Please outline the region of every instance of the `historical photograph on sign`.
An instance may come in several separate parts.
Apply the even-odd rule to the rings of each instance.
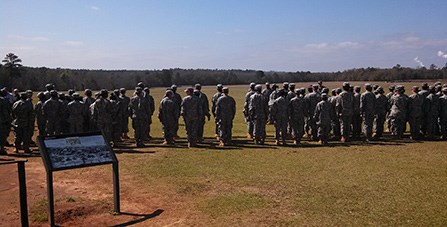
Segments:
[[[88,165],[111,162],[113,161],[112,151],[106,143],[102,135],[94,135],[90,136],[71,137],[52,139],[48,139],[44,141],[47,153],[51,162],[51,166],[55,169]]]

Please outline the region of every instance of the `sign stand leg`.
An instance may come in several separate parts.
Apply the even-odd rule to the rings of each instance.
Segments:
[[[25,166],[25,162],[21,161],[17,162],[18,168],[19,188],[20,192],[20,204],[21,222],[22,226],[25,227],[29,226],[28,219],[27,197],[26,183]]]
[[[53,176],[51,171],[48,171],[47,174],[47,189],[48,197],[49,219],[49,223],[51,227],[55,226],[54,209],[54,202],[53,183]]]
[[[113,168],[113,176],[114,194],[114,209],[115,213],[119,214],[120,212],[120,193],[119,174],[119,169],[118,162],[115,162],[112,164]]]

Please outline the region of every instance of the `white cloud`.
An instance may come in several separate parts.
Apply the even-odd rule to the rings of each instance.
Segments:
[[[35,41],[48,41],[49,39],[49,38],[41,36],[35,36],[37,37],[33,37],[32,40]]]
[[[91,6],[90,9],[95,11],[99,11],[101,9],[99,7],[95,6]]]
[[[438,51],[438,56],[443,58],[447,58],[447,54],[442,51]]]
[[[82,46],[84,43],[80,41],[65,41],[64,44],[70,46]]]
[[[425,66],[421,60],[420,61],[419,57],[415,57],[413,60],[417,63],[418,63],[420,67],[425,67]]]
[[[7,38],[12,39],[19,40],[23,40],[26,38],[24,36],[20,35],[7,35]]]

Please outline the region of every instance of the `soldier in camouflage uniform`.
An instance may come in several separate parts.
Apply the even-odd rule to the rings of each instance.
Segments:
[[[211,103],[212,103],[211,112],[212,113],[215,120],[215,135],[218,141],[220,141],[219,136],[219,127],[218,123],[216,119],[215,113],[217,100],[223,95],[222,92],[223,87],[222,84],[218,84],[216,90],[217,88],[217,92],[212,96]]]
[[[304,98],[306,101],[308,114],[307,114],[309,117],[307,123],[311,131],[311,139],[315,141],[319,140],[318,139],[317,134],[318,129],[317,128],[316,121],[313,119],[316,105],[321,101],[321,96],[318,90],[319,86],[317,84],[313,84],[315,85],[312,85],[312,92],[306,95]]]
[[[200,116],[197,135],[198,142],[202,142],[204,138],[204,133],[205,117],[206,117],[208,121],[210,120],[209,103],[208,99],[205,93],[201,92],[201,88],[202,88],[200,84],[196,84],[195,87],[195,89],[197,92],[196,96],[198,96],[201,102],[202,114],[202,116]]]
[[[90,111],[90,106],[95,102],[95,98],[92,97],[92,92],[90,89],[86,89],[84,92],[85,96],[83,99],[84,107],[84,131],[86,132],[90,131],[94,131],[96,130],[94,124],[94,122],[92,122]]]
[[[112,93],[110,97],[111,113],[111,119],[112,117],[111,125],[112,137],[113,145],[116,146],[118,142],[122,142],[121,138],[122,128],[122,124],[121,120],[123,119],[122,114],[123,116],[122,109],[123,111],[121,101],[118,96],[119,94],[119,89],[118,92],[116,92]]]
[[[441,132],[441,136],[442,140],[447,140],[447,87],[442,88],[442,90],[443,95],[440,98],[440,104],[441,108],[440,113],[440,120]]]
[[[250,87],[248,92],[246,93],[245,98],[243,113],[244,115],[245,121],[247,125],[247,137],[248,139],[252,139],[253,138],[253,134],[254,126],[253,121],[250,117],[249,110],[250,97],[255,93],[254,88],[257,85],[254,83],[250,83]]]
[[[287,132],[288,113],[288,104],[286,98],[287,92],[283,89],[282,88],[279,92],[279,96],[275,101],[273,104],[271,112],[273,120],[274,120],[275,128],[275,139],[276,139],[275,143],[276,145],[280,145],[281,143],[286,146]]]
[[[6,98],[7,93],[6,89],[2,89],[0,92],[0,155],[7,155],[7,153],[4,149],[4,148],[8,134],[9,134],[9,130],[11,122],[11,106],[10,102]]]
[[[34,108],[35,110],[36,119],[39,133],[40,136],[42,136],[46,135],[45,131],[45,127],[46,121],[42,113],[42,111],[43,105],[46,100],[46,97],[43,92],[39,92],[37,95],[37,97],[39,100],[36,104]]]
[[[253,122],[254,126],[253,134],[254,138],[254,142],[257,144],[264,144],[266,135],[265,128],[266,122],[268,115],[268,108],[265,101],[265,97],[262,93],[262,85],[256,85],[254,89],[255,92],[250,98],[248,110],[250,118]]]
[[[331,126],[334,137],[334,139],[339,140],[341,136],[340,126],[340,122],[337,116],[336,118],[336,106],[337,96],[343,91],[339,88],[337,88],[332,90],[332,96],[329,97],[328,100],[331,104],[332,108],[332,115],[335,117],[332,119]]]
[[[146,126],[146,130],[145,137],[144,135],[145,140],[148,140],[152,138],[150,134],[152,121],[152,117],[155,110],[155,103],[154,98],[150,95],[150,91],[149,87],[145,87],[143,90],[144,92],[144,96],[148,101],[150,110],[149,113],[148,122]]]
[[[409,96],[408,103],[408,119],[410,126],[411,139],[417,140],[420,139],[420,131],[423,118],[423,110],[424,98],[420,95],[418,94],[419,90],[419,87],[415,86],[412,89],[413,94]]]
[[[53,90],[49,93],[51,98],[46,101],[45,102],[42,107],[42,114],[43,116],[46,120],[46,127],[45,132],[49,135],[56,135],[61,134],[61,122],[60,117],[63,113],[63,106],[64,104],[59,100],[57,91]]]
[[[121,138],[124,139],[129,139],[128,133],[129,131],[129,120],[130,114],[129,107],[130,99],[127,95],[126,97],[126,89],[124,88],[120,88],[120,96],[119,94],[120,105],[122,116],[121,114],[122,118],[120,121],[121,127]]]
[[[353,96],[354,96],[353,103],[353,107],[352,126],[352,138],[355,139],[359,139],[362,129],[362,117],[360,108],[361,102],[361,87],[359,86],[355,86]]]
[[[186,97],[184,97],[181,106],[181,115],[184,119],[186,131],[188,142],[188,147],[192,147],[196,146],[198,129],[199,125],[200,117],[202,114],[203,109],[200,98],[193,94],[193,88],[188,88],[184,91],[186,92]]]
[[[174,138],[178,138],[179,121],[181,110],[182,97],[177,92],[177,87],[175,84],[170,87],[174,94],[172,99],[174,103],[177,110],[176,113],[178,113],[177,120],[173,123],[175,123],[174,128],[175,134]]]
[[[351,123],[353,114],[354,104],[354,97],[352,93],[351,91],[350,93],[350,84],[344,81],[343,86],[343,91],[337,96],[336,105],[336,114],[340,121],[341,131],[341,142],[348,142],[351,129]]]
[[[436,136],[436,124],[438,124],[438,119],[440,111],[440,103],[439,98],[436,94],[435,87],[431,86],[430,85],[429,90],[430,94],[426,98],[429,102],[428,118],[427,131],[427,137],[429,140],[434,139],[434,136]]]
[[[177,111],[176,105],[173,100],[174,94],[172,90],[166,90],[164,98],[161,100],[158,113],[158,118],[160,121],[163,127],[164,145],[174,145],[175,127],[175,122],[177,119],[178,114]]]
[[[12,111],[13,122],[12,123],[15,133],[15,152],[18,153],[19,149],[23,149],[25,153],[31,153],[31,150],[29,148],[30,142],[30,138],[28,135],[31,125],[34,126],[31,122],[34,122],[33,107],[32,103],[26,101],[29,96],[23,91],[20,95],[20,99],[13,104]]]
[[[406,125],[407,111],[408,105],[407,100],[402,93],[403,93],[403,87],[401,86],[396,86],[395,93],[391,98],[389,103],[390,105],[390,112],[389,116],[391,120],[391,128],[393,131],[392,133],[399,139],[401,139],[405,131]]]
[[[112,111],[112,107],[110,101],[106,98],[108,98],[108,91],[104,89],[103,88],[100,92],[100,96],[99,97],[95,102],[92,111],[92,117],[94,121],[96,124],[97,129],[101,131],[103,134],[105,138],[106,142],[110,143],[113,141],[112,138],[112,117],[111,113]]]
[[[375,120],[375,133],[373,137],[378,138],[382,137],[384,129],[384,125],[386,117],[387,112],[389,111],[389,107],[388,100],[383,94],[384,92],[383,88],[379,86],[377,90],[375,106],[376,112],[375,110],[376,115]]]
[[[296,145],[300,145],[302,136],[303,136],[304,132],[304,120],[308,113],[306,109],[305,101],[300,89],[295,89],[296,96],[290,100],[288,109],[289,111],[289,122],[291,126],[293,135],[294,135],[294,144]]]
[[[279,87],[275,84],[272,85],[272,90],[269,95],[268,100],[269,113],[268,116],[268,122],[269,124],[273,124],[274,121],[271,115],[271,109],[275,100],[279,97],[277,88]]]
[[[394,85],[390,85],[388,89],[389,89],[389,91],[386,95],[386,97],[388,101],[389,102],[391,98],[394,94],[395,87]],[[390,109],[388,109],[387,116],[386,115],[386,120],[387,124],[388,132],[392,132],[391,125],[391,118],[389,117],[389,113]],[[388,107],[390,108],[389,104]]]
[[[70,131],[70,133],[79,133],[83,132],[83,120],[85,117],[85,106],[83,102],[81,101],[82,99],[78,93],[74,93],[72,96],[73,100],[69,103],[67,107],[68,113],[68,120]]]
[[[427,99],[427,97],[430,93],[428,84],[427,83],[423,83],[421,87],[421,92],[420,90],[418,94],[421,95],[424,101],[423,106],[423,118],[421,126],[421,131],[424,136],[428,135],[427,134],[427,127],[429,124],[430,118],[429,114],[430,106],[430,100]]]
[[[140,87],[136,87],[135,91],[135,95],[130,99],[129,108],[132,121],[132,126],[135,132],[135,139],[137,147],[144,147],[144,136],[146,132],[147,126],[150,110],[150,104],[146,98],[144,98],[143,89]]]
[[[328,102],[328,97],[326,93],[321,94],[321,101],[316,105],[315,112],[313,117],[315,120],[318,127],[318,135],[320,144],[326,145],[328,142],[330,129],[331,127],[331,120],[334,116],[331,116],[332,110],[332,106],[330,102]]]
[[[236,104],[234,99],[229,94],[229,89],[226,87],[222,88],[223,94],[217,101],[216,104],[215,115],[218,122],[219,128],[219,133],[220,142],[219,146],[224,146],[232,143],[232,133],[233,121],[236,111]]]
[[[363,118],[364,126],[365,141],[369,142],[372,138],[373,128],[375,113],[375,104],[376,98],[373,92],[372,93],[372,88],[371,84],[365,84],[365,92],[361,94],[360,101],[360,112]]]

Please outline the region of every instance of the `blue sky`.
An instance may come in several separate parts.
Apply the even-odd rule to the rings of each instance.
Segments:
[[[139,70],[173,68],[244,69],[286,71],[335,71],[364,67],[391,67],[397,64],[409,67],[434,64],[441,67],[447,63],[447,1],[443,0],[313,0],[160,0],[98,1],[64,0],[14,1],[0,0],[0,56],[12,52],[17,54],[26,66],[97,69],[135,69]]]

